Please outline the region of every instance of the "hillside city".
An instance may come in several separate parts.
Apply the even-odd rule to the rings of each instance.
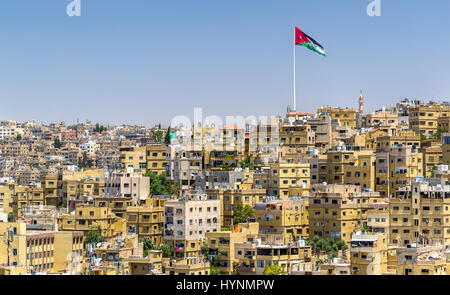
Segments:
[[[302,113],[289,109],[286,114],[252,126],[202,124],[193,126],[164,126],[157,124],[151,128],[130,125],[104,126],[96,122],[41,124],[34,122],[0,121],[0,275],[58,274],[65,275],[412,275],[450,275],[450,139],[450,104],[446,102],[425,102],[406,98],[368,114],[364,114],[364,95],[355,98],[356,108],[322,106],[316,113]]]

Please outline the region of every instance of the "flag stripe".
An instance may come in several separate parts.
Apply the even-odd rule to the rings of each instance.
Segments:
[[[308,35],[304,33],[305,36],[313,43],[317,46],[320,47],[324,52],[324,49],[322,45],[321,45],[316,41]]]
[[[304,44],[300,44],[300,45],[305,47],[323,56],[327,56],[326,55],[323,51],[319,50],[315,47],[313,45],[306,43],[302,43]]]
[[[305,47],[323,56],[326,56],[326,53],[324,47],[315,40],[303,32],[297,27],[295,27],[295,45],[300,45]]]

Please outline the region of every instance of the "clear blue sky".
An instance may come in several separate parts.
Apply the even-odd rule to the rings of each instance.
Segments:
[[[69,18],[65,11],[68,0],[2,0],[0,4],[0,119],[29,120],[74,123],[77,119],[103,123],[127,123],[151,126],[159,121],[166,125],[174,116],[183,114],[193,117],[193,107],[204,107],[204,115],[282,115],[292,100],[292,48],[294,24],[321,43],[328,50],[328,57],[324,58],[301,47],[297,48],[297,84],[298,110],[312,112],[322,105],[356,107],[360,89],[364,90],[367,112],[390,105],[402,97],[446,100],[450,95],[450,0],[382,0],[382,16],[370,18],[365,12],[370,0],[226,0],[82,0],[82,16]]]

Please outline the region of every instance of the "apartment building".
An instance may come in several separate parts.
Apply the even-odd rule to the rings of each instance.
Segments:
[[[332,133],[332,120],[330,116],[326,115],[323,115],[316,118],[307,119],[307,124],[311,126],[311,130],[314,132],[315,138],[315,147],[324,150],[332,147],[333,142]]]
[[[398,146],[411,147],[414,151],[414,149],[418,149],[421,147],[421,143],[420,136],[415,134],[413,131],[402,131],[396,136],[381,136],[376,139],[376,151],[378,152],[394,147]]]
[[[341,258],[336,257],[336,258],[331,259],[322,264],[320,264],[320,275],[350,275],[351,273],[351,266],[348,262]]]
[[[450,165],[450,133],[443,133],[442,136],[442,164],[446,165]]]
[[[310,170],[310,163],[286,163],[279,163],[271,164],[268,182],[267,193],[271,195],[286,199],[292,196],[308,196],[311,181]]]
[[[150,177],[145,177],[140,174],[132,173],[114,173],[105,179],[104,191],[104,195],[110,197],[120,197],[131,198],[135,205],[139,205],[143,201],[147,199],[150,193]]]
[[[186,149],[182,149],[179,147],[169,146],[168,149],[169,150],[168,159],[169,171],[168,176],[177,183],[180,183],[181,187],[182,193],[188,192],[196,183],[196,178],[202,174],[203,158],[203,154],[201,148],[195,149],[194,147]]]
[[[397,275],[448,275],[448,265],[446,257],[444,253],[445,246],[441,244],[434,244],[426,245],[412,244],[405,247],[399,247],[397,250]]]
[[[357,119],[356,110],[352,108],[335,108],[327,106],[326,107],[322,107],[317,110],[317,114],[320,116],[326,115],[331,117],[332,120],[338,120],[341,126],[356,128]]]
[[[367,213],[367,225],[373,233],[382,233],[386,234],[389,239],[389,231],[390,233],[389,223],[390,219],[389,214],[389,203],[385,201],[374,203],[369,203]]]
[[[390,244],[399,246],[403,246],[415,243],[426,243],[439,242],[446,245],[450,245],[450,186],[433,183],[419,178],[416,182],[409,186],[398,189],[389,202],[390,224]]]
[[[147,151],[146,147],[135,147],[123,146],[119,148],[121,156],[120,157],[120,163],[124,170],[131,168],[136,172],[140,172],[145,173],[147,170],[147,156],[146,158]]]
[[[381,193],[381,197],[388,197],[398,189],[411,184],[417,177],[423,176],[423,154],[414,149],[410,146],[399,145],[399,146],[392,147],[382,152],[377,152],[376,159],[375,190]]]
[[[312,186],[312,191],[309,200],[309,235],[311,239],[315,236],[322,238],[331,238],[340,239],[350,244],[352,234],[360,229],[367,224],[367,212],[368,204],[372,202],[371,199],[379,197],[379,194],[362,193],[360,187],[354,185],[321,184]]]
[[[238,263],[238,259],[236,256],[235,248],[238,243],[251,242],[257,240],[259,229],[259,223],[255,222],[250,222],[246,223],[241,223],[236,225],[229,230],[222,230],[215,232],[210,232],[206,234],[208,248],[209,248],[212,261],[217,258],[218,262],[216,267],[221,274],[231,274],[234,270],[234,266]]]
[[[366,115],[365,122],[366,127],[371,127],[375,128],[384,126],[397,127],[399,123],[398,117],[398,113],[395,113],[387,111],[381,111],[383,110]],[[396,135],[394,134],[389,134],[392,135]]]
[[[149,250],[147,256],[148,257],[138,257],[134,256],[124,259],[126,265],[128,265],[128,275],[157,275],[162,274],[162,261],[163,259],[161,250]]]
[[[409,121],[411,129],[418,134],[425,135],[431,135],[437,132],[438,124],[438,117],[450,117],[450,107],[446,106],[442,106],[438,104],[427,104],[429,105],[424,105],[412,107],[409,110]]]
[[[22,266],[27,268],[27,273],[65,273],[71,267],[74,261],[73,257],[78,257],[77,262],[82,261],[84,256],[84,240],[83,233],[78,231],[69,232],[47,231],[28,231],[25,223],[0,223],[0,234],[2,238],[9,234],[10,245],[8,254],[8,248],[6,243],[0,243],[0,264],[4,266],[8,266],[8,259],[11,266]]]
[[[344,149],[342,147],[327,151],[326,174],[326,182],[336,184],[345,184],[347,179],[351,182],[357,180],[356,182],[360,182],[364,177],[364,173],[366,173],[366,180],[364,181],[366,185],[370,185],[370,177],[369,173],[371,172],[372,159],[370,158],[373,154],[373,152],[369,150],[364,150],[359,147],[352,147]],[[363,166],[365,162],[367,166]]]
[[[304,124],[282,123],[280,127],[280,131],[279,135],[280,141],[280,146],[286,146],[294,148],[315,148],[315,133],[312,129],[310,125]]]
[[[186,258],[174,261],[164,258],[163,257],[163,261],[162,272],[167,275],[208,275],[210,271],[210,262],[205,260],[200,257],[186,257]]]
[[[247,275],[263,275],[266,267],[277,263],[286,274],[291,274],[295,266],[310,261],[312,254],[310,246],[306,246],[304,241],[300,241],[293,243],[288,243],[266,244],[258,240],[250,242],[238,243],[235,244],[235,249],[236,257],[238,260],[237,270],[238,274]]]
[[[113,239],[109,241],[103,242],[94,248],[91,254],[95,256],[96,266],[106,269],[111,266],[116,267],[116,274],[123,274],[126,267],[124,262],[133,257],[143,257],[143,243],[139,241],[138,235],[131,233],[127,233],[127,235],[122,238],[117,239]]]
[[[353,165],[348,165],[344,166],[344,184],[355,185],[361,186],[362,189],[367,189],[373,191],[376,189],[375,182],[376,166],[376,154],[362,154],[358,155],[356,160]]]
[[[131,197],[111,197],[99,196],[95,196],[90,199],[86,202],[78,204],[80,205],[91,205],[95,207],[106,208],[110,208],[112,213],[121,218],[125,218],[128,207],[136,206],[135,205]]]
[[[420,150],[421,153],[423,153],[423,169],[422,167],[423,175],[427,178],[432,178],[434,177],[435,167],[436,166],[443,163],[443,150],[441,145],[436,145],[438,146],[422,147]]]
[[[138,233],[139,238],[149,238],[156,247],[160,246],[164,242],[163,238],[164,220],[164,203],[169,199],[163,198],[150,198],[145,201],[145,204],[141,206],[127,207],[126,212],[126,216],[128,232]]]
[[[220,201],[220,213],[221,225],[225,227],[230,227],[233,223],[233,215],[235,206],[239,203],[245,206],[247,205],[253,208],[257,202],[262,202],[266,196],[266,190],[264,189],[242,188],[238,187],[235,189],[207,189],[206,194],[211,198]]]
[[[106,239],[113,239],[123,237],[127,232],[126,223],[126,219],[118,217],[108,208],[84,206],[77,207],[73,214],[65,214],[58,217],[58,227],[60,231],[81,231],[85,233],[92,230],[100,230],[102,236]]]
[[[164,203],[164,241],[171,246],[174,251],[175,258],[196,257],[200,254],[201,246],[206,238],[206,233],[220,230],[221,226],[221,211],[220,200],[216,200],[208,199],[207,194],[194,194],[179,198],[178,200],[169,200]]]
[[[282,234],[285,243],[294,242],[300,239],[304,239],[309,237],[308,199],[304,198],[292,198],[288,200],[275,200],[267,201],[264,203],[259,203],[255,205],[255,218],[260,227],[260,234]]]
[[[35,205],[45,205],[44,189],[39,187],[30,187],[16,186],[14,191],[13,206],[13,214],[15,218],[22,216],[22,209],[24,206]]]
[[[49,174],[42,177],[41,184],[42,189],[43,187],[44,199],[44,204],[50,206],[55,206],[59,205],[58,190],[58,175],[54,174],[53,175]]]
[[[15,190],[15,184],[12,183],[2,182],[0,184],[0,209],[2,209],[5,214],[13,213],[13,209]]]
[[[151,145],[146,145],[145,149],[146,157],[146,169],[160,175],[167,172],[167,146],[163,144],[149,144]]]
[[[376,233],[358,232],[352,236],[351,240],[350,253],[351,259],[350,257],[351,270],[353,275],[382,275],[387,272],[388,258],[388,240],[386,234]]]

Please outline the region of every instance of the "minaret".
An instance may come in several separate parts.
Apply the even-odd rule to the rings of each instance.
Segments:
[[[362,89],[360,94],[359,101],[359,115],[362,116],[364,112],[364,99],[362,91]]]

